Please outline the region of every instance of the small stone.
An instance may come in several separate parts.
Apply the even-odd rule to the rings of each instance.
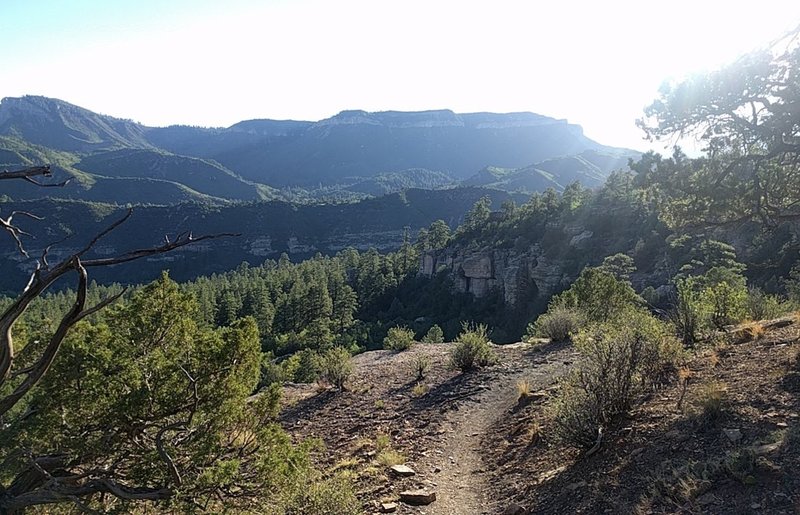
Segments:
[[[381,512],[384,513],[392,513],[396,511],[398,506],[397,503],[392,502],[388,502],[386,503],[381,503]]]
[[[433,468],[433,472],[436,473],[442,472],[441,471],[442,469],[438,466],[436,466]]]
[[[729,441],[734,444],[738,444],[742,439],[742,434],[740,429],[736,428],[724,428],[722,431]]]
[[[716,499],[714,495],[710,493],[707,493],[697,498],[697,503],[704,506],[707,505],[715,503]]]
[[[436,492],[420,489],[418,490],[411,490],[400,492],[400,501],[412,505],[427,505],[433,503],[436,499]]]
[[[502,513],[502,515],[524,515],[526,511],[523,507],[515,503],[511,503]]]
[[[757,455],[764,455],[769,454],[779,449],[781,445],[778,441],[777,443],[766,444],[753,447],[753,452]]]
[[[416,473],[414,470],[406,465],[400,464],[396,465],[391,465],[390,469],[393,473],[399,476],[404,477],[414,476]]]
[[[586,481],[581,481],[566,485],[565,490],[572,492],[587,485]]]
[[[776,426],[780,428],[784,428],[788,427],[788,424],[785,422],[778,422],[777,421]]]
[[[761,506],[759,503],[755,503],[755,502],[750,505],[751,509],[756,510],[761,508]]]

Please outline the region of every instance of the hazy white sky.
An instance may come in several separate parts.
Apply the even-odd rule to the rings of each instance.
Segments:
[[[458,112],[487,111],[531,111],[580,123],[588,135],[602,143],[641,149],[648,148],[634,122],[653,99],[662,80],[714,68],[766,43],[800,23],[800,0],[724,1],[577,1],[299,0],[266,1],[244,0],[0,0],[0,97],[34,94],[52,96],[99,112],[156,126],[174,124],[226,126],[244,119],[262,118],[319,120],[345,109],[396,110],[451,109]]]

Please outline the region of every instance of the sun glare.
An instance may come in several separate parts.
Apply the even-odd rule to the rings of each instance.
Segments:
[[[634,122],[665,80],[718,67],[752,48],[763,45],[800,21],[800,3],[780,0],[759,3],[759,11],[778,13],[785,24],[753,23],[752,6],[728,2],[561,2],[554,4],[523,2],[374,2],[347,0],[340,2],[235,2],[223,9],[203,1],[194,9],[144,4],[140,11],[113,17],[113,7],[104,7],[108,20],[56,27],[44,42],[23,46],[28,32],[19,34],[18,51],[0,55],[0,64],[15,80],[2,83],[2,97],[33,93],[62,98],[117,117],[134,117],[149,125],[188,124],[224,127],[247,117],[321,120],[344,109],[387,110],[452,109],[456,111],[531,111],[579,122],[590,136],[611,144],[641,148],[644,144]],[[47,23],[41,20],[28,20],[29,26]],[[60,77],[56,82],[41,77]]]

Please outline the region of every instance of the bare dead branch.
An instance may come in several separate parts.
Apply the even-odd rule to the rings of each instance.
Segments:
[[[51,177],[52,174],[50,165],[40,166],[30,167],[15,171],[3,170],[0,174],[0,180],[9,179],[27,179],[31,177],[38,176]]]
[[[45,267],[39,262],[25,290],[6,310],[0,317],[0,385],[8,379],[14,357],[14,350],[11,330],[13,325],[22,315],[33,300],[43,293],[52,283],[65,274],[76,269],[79,274],[78,296],[83,298],[79,310],[75,312],[71,311],[66,315],[41,360],[16,390],[0,401],[0,416],[7,412],[38,381],[49,366],[69,328],[83,318],[98,311],[120,297],[115,295],[84,312],[86,272],[86,267],[99,266],[106,266],[128,262],[150,256],[165,253],[197,242],[235,235],[230,233],[207,235],[195,238],[189,233],[183,233],[173,241],[156,247],[131,251],[117,256],[82,261],[81,256],[87,252],[103,237],[118,227],[130,218],[132,212],[129,210],[124,216],[96,235],[83,249],[51,268],[45,260]]]
[[[158,254],[164,253],[192,244],[202,241],[222,238],[239,236],[241,234],[235,233],[218,233],[220,234],[206,235],[194,238],[191,234],[186,235],[181,239],[166,243],[160,246],[147,249],[141,249],[132,251],[113,257],[88,260],[83,261],[84,267],[105,266],[123,263]]]
[[[115,302],[120,298],[129,290],[126,286],[121,292],[105,299],[90,308],[83,310],[76,321],[79,321],[103,309],[109,305]]]
[[[172,458],[164,447],[163,442],[164,434],[169,431],[180,430],[185,430],[186,428],[183,421],[178,421],[161,428],[157,433],[155,441],[158,454],[165,463],[170,477],[176,486],[179,487],[182,485],[182,478]]]
[[[127,486],[108,478],[101,478],[93,479],[77,485],[55,479],[47,481],[38,488],[13,496],[9,496],[5,499],[0,499],[0,512],[16,512],[32,506],[51,504],[104,493],[110,494],[120,499],[135,501],[156,501],[168,499],[173,495],[173,491],[167,488],[150,488],[144,487],[138,488]]]
[[[30,372],[20,384],[15,388],[13,392],[0,399],[0,417],[9,411],[41,378],[51,365],[60,347],[70,328],[83,316],[87,292],[88,279],[86,269],[82,266],[78,257],[72,257],[70,263],[79,274],[79,283],[75,302],[70,310],[65,314],[42,354],[32,367]]]
[[[63,187],[67,185],[71,182],[72,178],[65,179],[64,181],[57,183],[42,183],[33,179],[26,177],[24,180],[39,187]]]

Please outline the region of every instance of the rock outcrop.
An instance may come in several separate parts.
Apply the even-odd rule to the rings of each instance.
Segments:
[[[538,245],[522,252],[510,249],[444,249],[440,251],[426,253],[421,257],[419,274],[429,277],[441,272],[450,273],[457,291],[469,293],[480,299],[495,290],[501,291],[505,302],[512,306],[524,299],[531,300],[540,297],[546,298],[561,289],[566,279],[558,263],[552,261],[543,255]]]

